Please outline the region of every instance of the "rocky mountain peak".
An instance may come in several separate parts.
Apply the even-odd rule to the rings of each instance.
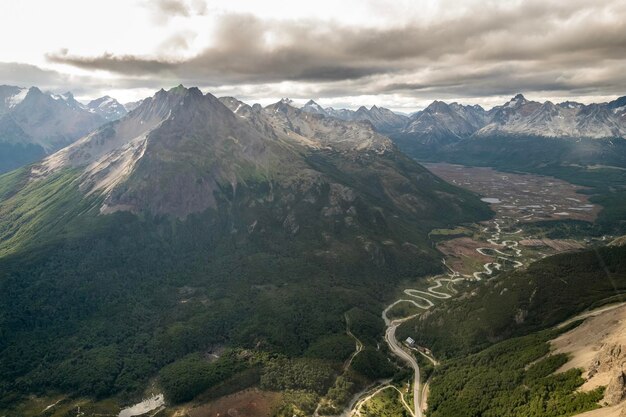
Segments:
[[[305,103],[305,105],[300,109],[302,110],[309,113],[313,113],[317,114],[328,115],[328,113],[317,103],[313,100],[312,99]]]
[[[8,111],[9,111],[22,102],[28,93],[29,89],[14,86],[4,85],[0,85],[0,115]]]
[[[566,102],[559,103],[558,106],[562,108],[569,109],[578,109],[585,106],[581,103],[580,103],[572,101],[564,101]]]
[[[523,96],[524,95],[520,93],[516,95],[503,106],[506,108],[516,108],[528,103],[528,100]]]
[[[30,94],[34,96],[41,95],[43,95],[43,93],[38,87],[34,86],[33,86],[28,89],[28,94]]]
[[[443,101],[435,100],[428,106],[424,109],[424,111],[431,112],[448,112],[449,110],[449,105]]]
[[[128,111],[125,107],[115,99],[107,95],[96,99],[89,102],[86,107],[91,112],[99,115],[109,121],[118,119],[126,114]]]

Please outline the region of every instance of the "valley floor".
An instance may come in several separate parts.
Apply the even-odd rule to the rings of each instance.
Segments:
[[[571,219],[589,221],[593,221],[600,210],[599,206],[589,202],[589,197],[579,192],[584,188],[556,178],[533,174],[522,174],[503,172],[487,167],[472,167],[443,163],[430,163],[425,165],[430,171],[451,183],[475,192],[483,196],[483,200],[492,204],[492,208],[502,217],[511,217],[523,222],[528,222],[542,220],[556,220]]]

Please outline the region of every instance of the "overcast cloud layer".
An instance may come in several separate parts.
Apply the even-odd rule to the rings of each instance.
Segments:
[[[376,1],[354,3],[354,16],[303,16],[296,12],[290,15],[286,2],[272,1],[277,13],[262,11],[243,1],[231,8],[200,0],[162,0],[135,4],[144,14],[137,15],[157,33],[163,33],[160,38],[146,37],[144,52],[129,52],[101,39],[90,49],[72,50],[72,42],[60,40],[56,48],[45,51],[39,65],[17,61],[0,63],[0,82],[77,90],[80,95],[95,95],[103,91],[133,90],[136,97],[149,90],[180,83],[200,86],[207,91],[238,96],[251,101],[287,96],[298,98],[315,98],[326,104],[351,106],[377,103],[397,109],[415,109],[434,99],[493,104],[503,97],[522,92],[537,99],[573,98],[589,102],[626,94],[626,2],[619,0],[583,1],[579,0],[467,1],[400,2],[395,8]],[[317,1],[319,8],[332,7],[334,2]]]

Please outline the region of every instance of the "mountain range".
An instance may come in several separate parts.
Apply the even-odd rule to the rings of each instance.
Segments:
[[[559,103],[530,101],[519,93],[506,103],[487,110],[478,105],[466,105],[435,101],[424,109],[407,116],[375,105],[368,109],[362,106],[356,110],[324,108],[311,99],[298,109],[303,112],[346,121],[358,121],[370,123],[374,130],[390,137],[401,149],[418,158],[452,149],[482,146],[467,139],[503,138],[507,139],[528,137],[566,139],[610,139],[626,137],[626,96],[610,102],[586,105],[570,101]],[[4,172],[39,159],[69,144],[107,122],[117,120],[130,111],[140,106],[143,101],[131,102],[123,105],[113,98],[105,96],[83,104],[74,99],[72,93],[58,94],[44,93],[35,87],[29,89],[11,86],[0,86],[0,145],[3,151],[0,155],[0,172]],[[281,101],[295,108],[295,104],[288,98]]]
[[[454,112],[470,123],[475,129],[458,136],[463,137],[471,135],[482,136],[505,135],[515,135],[538,136],[560,138],[588,138],[595,139],[624,137],[626,133],[626,97],[607,103],[586,105],[574,102],[567,102],[556,104],[549,101],[543,103],[527,100],[523,95],[519,94],[503,105],[497,106],[486,112],[478,106],[471,107],[450,105],[450,110]],[[459,111],[460,109],[467,110],[466,115]]]
[[[71,93],[57,94],[44,93],[36,87],[26,88],[2,85],[0,89],[0,174],[25,164],[33,162],[69,144],[108,121],[122,116],[127,111],[116,101],[107,96],[85,105],[77,101]]]
[[[102,211],[108,211],[120,209],[138,211],[145,209],[158,213],[176,214],[182,217],[216,207],[214,195],[228,185],[234,193],[251,178],[260,181],[292,182],[297,177],[308,182],[317,182],[320,178],[307,178],[306,173],[316,176],[298,154],[308,149],[342,152],[371,152],[373,156],[395,152],[391,140],[377,133],[366,123],[340,121],[336,119],[311,115],[282,102],[263,108],[249,106],[232,98],[218,99],[209,94],[204,95],[196,88],[186,89],[180,86],[167,92],[163,90],[145,100],[126,117],[106,125],[42,161],[31,170],[36,177],[48,177],[68,167],[83,167],[81,188],[89,192],[104,191],[107,196]],[[198,196],[194,201],[180,197],[189,195]],[[150,187],[160,187],[158,191]]]
[[[369,109],[361,107],[357,110],[325,108],[311,100],[302,107],[303,111],[334,117],[344,120],[368,120],[380,133],[412,135],[414,139],[424,143],[452,142],[469,137],[504,136],[531,136],[561,138],[617,138],[626,136],[626,96],[608,103],[592,104],[586,105],[571,101],[555,104],[549,101],[542,103],[526,99],[522,94],[518,94],[506,103],[487,110],[478,105],[463,105],[455,102],[450,104],[436,100],[424,109],[407,116],[399,114],[385,108],[373,106]]]
[[[484,165],[512,169],[536,170],[548,166],[593,166],[597,165],[622,166],[626,165],[626,109],[626,96],[607,103],[585,105],[574,102],[554,103],[530,101],[519,93],[506,103],[488,110],[476,105],[472,106],[436,101],[423,110],[411,115],[407,125],[388,134],[399,148],[417,160],[442,161],[473,165]]]
[[[406,124],[408,120],[407,116],[396,113],[388,109],[382,107],[372,106],[369,110],[364,106],[359,107],[356,111],[345,109],[335,109],[331,107],[323,108],[313,100],[310,100],[301,108],[303,111],[332,117],[347,121],[369,121],[375,129],[382,133],[388,133],[403,128]]]

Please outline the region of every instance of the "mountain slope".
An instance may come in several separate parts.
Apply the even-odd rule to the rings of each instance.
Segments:
[[[154,95],[121,119],[108,124],[35,165],[0,176],[0,399],[0,408],[14,405],[22,395],[45,389],[101,397],[114,394],[135,395],[165,366],[182,367],[189,363],[189,355],[203,355],[215,348],[242,348],[275,366],[286,366],[280,356],[301,357],[309,348],[345,332],[344,313],[355,307],[374,311],[401,278],[440,271],[439,254],[428,244],[427,233],[434,227],[488,217],[491,213],[476,196],[445,183],[395,149],[389,139],[376,133],[368,122],[348,122],[305,112],[282,102],[266,107],[248,106],[232,98],[221,99],[181,86]],[[197,374],[191,371],[178,374],[183,387]],[[247,360],[237,358],[235,369],[246,368]],[[217,378],[218,382],[231,375],[230,370]],[[342,359],[330,364],[341,367]]]

